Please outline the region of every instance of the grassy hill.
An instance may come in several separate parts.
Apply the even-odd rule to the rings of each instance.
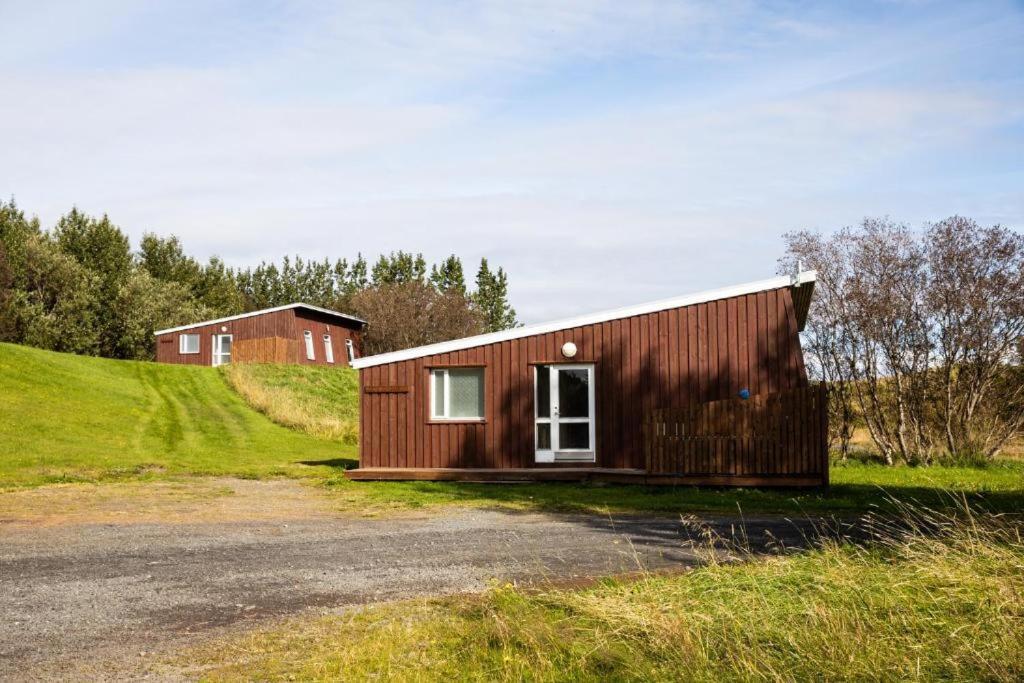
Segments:
[[[228,385],[222,373],[213,368],[109,360],[49,352],[16,345],[0,344],[0,488],[64,481],[151,477],[176,473],[230,475],[246,477],[282,475],[303,476],[331,471],[345,458],[355,458],[355,446],[317,438],[278,425],[246,404]]]
[[[353,445],[357,444],[359,431],[358,371],[348,368],[327,368],[319,366],[264,364],[237,364],[221,367],[230,385],[252,406],[269,417],[275,422],[320,438],[332,439]]]

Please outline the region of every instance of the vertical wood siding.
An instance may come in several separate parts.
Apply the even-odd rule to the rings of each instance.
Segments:
[[[797,388],[777,393],[756,395],[746,400],[734,398],[687,406],[657,409],[646,415],[643,428],[645,443],[645,469],[647,473],[680,476],[721,475],[743,477],[758,477],[787,475],[820,477],[827,473],[827,395],[824,385]]]
[[[410,386],[405,393],[362,393],[361,467],[498,468],[561,467],[561,463],[541,464],[534,463],[533,364],[566,362],[559,351],[564,342],[573,341],[580,350],[572,362],[595,363],[596,467],[644,469],[645,464],[642,426],[645,412],[735,397],[745,387],[754,395],[806,387],[807,382],[790,288],[773,290],[491,344],[460,351],[361,369],[361,386]],[[429,418],[429,369],[435,366],[478,364],[485,368],[485,420],[471,423],[430,423]]]
[[[156,340],[156,362],[212,366],[212,339],[215,334],[233,334],[233,343],[276,338],[288,340],[290,350],[286,362],[293,363],[327,365],[322,335],[330,332],[336,367],[348,367],[348,361],[345,340],[352,339],[358,356],[361,352],[361,335],[354,322],[352,327],[341,324],[333,317],[300,309],[287,309],[210,325],[205,325],[158,336]],[[179,354],[179,336],[184,334],[200,334],[199,354]],[[310,330],[313,334],[315,360],[308,360],[305,353],[304,330]],[[280,358],[275,355],[264,359],[252,359],[268,362],[280,362]]]

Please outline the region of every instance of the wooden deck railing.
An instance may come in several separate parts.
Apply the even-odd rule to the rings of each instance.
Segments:
[[[652,411],[645,417],[643,426],[646,467],[648,473],[681,476],[724,476],[767,477],[785,475],[820,477],[827,484],[828,455],[827,440],[827,394],[824,384],[784,392],[710,402],[676,409],[660,409]]]

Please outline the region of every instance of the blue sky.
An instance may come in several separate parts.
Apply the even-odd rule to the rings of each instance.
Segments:
[[[1024,7],[1020,3],[866,2],[839,3],[407,2],[0,2],[0,191],[49,224],[74,204],[91,213],[106,213],[136,239],[145,231],[179,235],[192,252],[242,266],[289,253],[308,257],[370,255],[394,249],[421,251],[432,261],[455,251],[473,266],[484,255],[509,270],[513,303],[528,323],[772,275],[784,232],[799,228],[830,230],[879,214],[916,225],[956,213],[1023,229],[1024,216]]]

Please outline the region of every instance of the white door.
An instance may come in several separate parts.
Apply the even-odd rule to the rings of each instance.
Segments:
[[[233,338],[231,334],[215,334],[213,337],[213,344],[212,365],[216,366],[231,363],[231,348]]]
[[[535,442],[536,462],[595,462],[595,407],[594,366],[590,364],[535,365]]]

